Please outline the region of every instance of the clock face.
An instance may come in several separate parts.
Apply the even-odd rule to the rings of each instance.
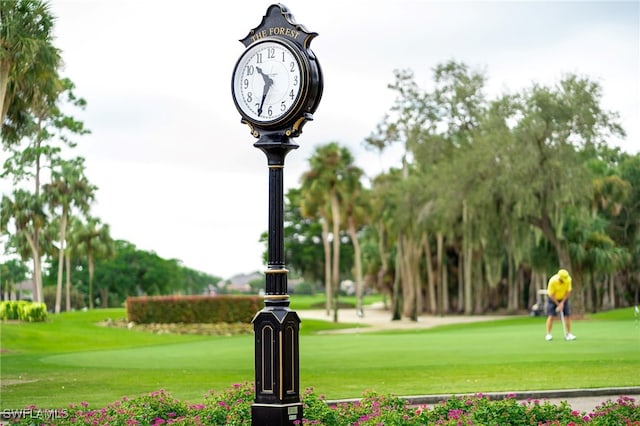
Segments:
[[[246,50],[239,60],[234,70],[232,86],[234,100],[242,115],[248,120],[257,124],[277,124],[291,117],[291,113],[295,112],[300,102],[302,88],[305,83],[300,58],[293,48],[282,42],[269,40],[257,43]]]

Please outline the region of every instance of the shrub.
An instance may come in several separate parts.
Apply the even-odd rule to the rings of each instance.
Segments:
[[[152,296],[148,297],[128,297],[126,303],[127,317],[128,321],[142,324],[161,323],[183,323],[187,324],[200,323],[219,323],[223,322],[232,323],[250,323],[254,316],[261,308],[262,299],[256,296]]]
[[[329,406],[322,397],[315,395],[312,389],[308,389],[303,393],[304,419],[298,424],[331,426],[426,425],[456,426],[461,425],[566,425],[581,426],[640,425],[640,408],[633,398],[623,397],[601,404],[591,413],[583,413],[573,410],[565,403],[554,405],[548,402],[532,401],[518,401],[513,397],[495,401],[481,395],[466,397],[454,397],[430,407],[409,405],[406,400],[397,397],[380,395],[370,391],[365,393],[361,400]],[[40,410],[33,405],[20,412],[10,413],[16,417],[12,424],[27,425],[37,424],[66,426],[77,425],[105,426],[110,425],[237,425],[251,425],[250,409],[254,395],[253,384],[243,383],[221,392],[211,392],[205,396],[205,402],[201,404],[189,404],[175,399],[162,390],[133,399],[123,398],[101,409],[90,409],[86,402],[61,410]]]
[[[41,322],[47,320],[47,308],[45,304],[41,303],[25,301],[2,301],[0,304],[0,320],[16,320],[32,322]]]

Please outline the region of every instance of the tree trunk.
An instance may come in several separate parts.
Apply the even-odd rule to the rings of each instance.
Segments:
[[[33,302],[44,303],[42,284],[41,269],[41,261],[38,249],[36,244],[31,234],[25,231],[25,236],[30,247],[32,252],[34,269],[34,277]]]
[[[417,321],[418,309],[418,292],[419,282],[416,281],[419,276],[418,266],[419,268],[419,246],[410,235],[404,234],[402,238],[404,242],[403,245],[404,255],[402,259],[404,268],[403,266],[402,276],[404,293],[404,316],[409,318],[414,321]]]
[[[483,279],[482,269],[482,265],[480,261],[480,257],[478,254],[478,261],[474,262],[470,265],[470,269],[474,268],[472,283],[473,293],[475,296],[473,299],[473,314],[484,314],[484,305],[486,298],[484,290],[486,288],[485,283],[486,279]]]
[[[508,272],[507,283],[509,296],[508,300],[508,304],[507,308],[509,312],[516,312],[519,307],[519,295],[521,294],[519,290],[519,280],[516,279],[514,269],[514,261],[513,257],[509,251],[507,256],[508,268]]]
[[[34,301],[40,303],[44,303],[43,288],[42,280],[41,263],[41,259],[38,253],[34,259],[34,287],[37,292],[34,295]]]
[[[584,279],[584,275],[582,269],[578,267],[570,271],[572,279],[572,289],[570,297],[571,302],[572,314],[580,315],[585,313],[585,308]]]
[[[62,294],[62,284],[64,264],[64,257],[66,236],[66,232],[67,214],[66,209],[63,208],[60,224],[60,242],[58,262],[58,270],[56,291],[55,308],[55,313],[59,314],[61,310]]]
[[[71,253],[67,252],[65,257],[66,271],[66,311],[69,312],[71,311],[71,297],[70,293],[71,285],[71,265],[70,254]]]
[[[437,312],[440,315],[444,315],[445,311],[445,299],[444,301],[445,292],[443,288],[444,286],[444,272],[445,268],[443,256],[443,233],[438,232],[436,236],[436,254],[437,258],[436,281],[436,285],[438,288],[440,294]]]
[[[615,291],[616,277],[613,273],[609,275],[608,284],[608,288],[610,304],[609,307],[611,309],[615,309],[617,306]]]
[[[427,286],[428,308],[428,312],[432,314],[436,314],[436,300],[435,283],[433,267],[433,262],[431,250],[426,232],[423,236],[423,247],[425,253],[426,263]]]
[[[465,315],[469,315],[473,313],[473,301],[472,294],[473,296],[472,265],[473,265],[472,260],[473,255],[472,250],[470,225],[468,209],[465,201],[463,203],[463,240],[462,244],[463,250],[464,278],[464,311]],[[480,294],[476,294],[476,298],[481,296]]]
[[[4,122],[8,109],[9,105],[11,101],[7,96],[7,92],[9,72],[11,67],[9,61],[5,60],[0,60],[0,124]]]
[[[377,285],[379,290],[382,291],[384,287],[384,279],[388,270],[388,263],[387,256],[385,248],[385,236],[384,225],[381,224],[377,226],[378,236],[378,251],[381,262],[381,266],[378,272],[377,277]],[[386,302],[385,307],[386,309]]]
[[[403,244],[403,255],[400,259],[400,271],[399,275],[401,280],[402,294],[403,301],[402,312],[402,317],[411,317],[411,313],[415,304],[415,299],[413,293],[413,285],[410,272],[410,259],[409,261],[410,253],[410,249],[407,244],[405,236],[402,236]]]
[[[334,188],[331,194],[331,204],[333,227],[333,258],[332,267],[333,271],[332,278],[335,293],[334,294],[335,301],[334,304],[334,322],[338,322],[338,299],[340,287],[339,267],[340,257],[340,211],[338,198]]]
[[[356,286],[357,311],[359,315],[362,315],[363,309],[363,276],[361,258],[361,251],[358,239],[354,220],[352,216],[349,216],[348,221],[348,231],[353,245],[354,253],[354,263]]]
[[[321,218],[322,232],[322,237],[324,253],[324,265],[325,285],[326,307],[326,315],[330,316],[331,309],[333,298],[333,294],[331,282],[331,248],[329,240],[329,223],[325,218]]]
[[[94,308],[93,285],[94,269],[94,264],[93,253],[90,251],[88,254],[88,260],[89,282],[89,308],[92,309]]]
[[[446,264],[444,264],[442,272],[442,288],[443,310],[443,315],[449,313],[450,309],[449,293],[448,284],[448,268]]]
[[[392,312],[392,320],[401,320],[402,300],[402,293],[400,290],[400,271],[401,267],[402,247],[401,241],[399,236],[397,246],[397,251],[395,263],[395,269],[393,287],[393,299],[392,303],[393,307]]]

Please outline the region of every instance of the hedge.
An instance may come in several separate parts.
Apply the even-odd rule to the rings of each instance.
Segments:
[[[262,309],[263,299],[257,296],[147,296],[143,297],[129,297],[126,301],[127,321],[141,324],[164,323],[183,323],[187,324],[198,323],[250,323],[257,312]]]
[[[32,322],[41,322],[47,320],[47,309],[46,304],[20,300],[21,301],[4,301],[0,302],[0,320],[16,320]]]

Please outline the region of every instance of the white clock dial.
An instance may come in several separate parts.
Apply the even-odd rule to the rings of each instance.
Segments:
[[[237,63],[233,76],[233,89],[234,99],[241,112],[248,120],[258,123],[275,123],[288,118],[288,114],[299,104],[300,92],[304,83],[300,59],[286,44],[274,41],[259,42],[246,50]]]

